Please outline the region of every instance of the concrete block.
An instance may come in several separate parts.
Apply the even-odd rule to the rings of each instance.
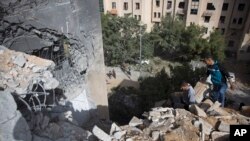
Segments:
[[[153,131],[152,133],[152,137],[151,135],[153,141],[155,141],[159,140],[160,134],[160,132],[158,131]]]
[[[93,134],[99,139],[105,141],[112,141],[112,137],[107,134],[102,130],[98,127],[96,126],[95,125],[92,131]]]
[[[126,135],[127,131],[118,131],[120,132],[115,132],[114,135],[115,139],[120,140]]]
[[[228,141],[229,139],[229,133],[223,132],[221,132],[213,131],[211,135],[213,141]]]
[[[229,134],[230,130],[230,125],[222,121],[219,121],[219,123],[218,130],[222,132],[228,132]]]
[[[111,124],[110,135],[114,135],[115,132],[117,132],[121,131],[121,128],[117,125],[114,123],[112,125]]]
[[[134,116],[129,123],[129,126],[131,126],[135,127],[139,125],[142,125],[143,123],[143,121],[142,120],[137,118],[137,117]]]
[[[207,90],[209,87],[208,85],[200,82],[198,82],[194,88],[196,94],[195,95],[196,102],[199,103],[203,100],[204,96],[204,94]]]
[[[206,99],[206,100],[200,103],[199,106],[199,107],[205,111],[209,108],[214,104],[210,99]]]
[[[190,111],[197,115],[197,116],[202,117],[207,117],[207,114],[200,108],[196,105],[195,104],[190,107]]]

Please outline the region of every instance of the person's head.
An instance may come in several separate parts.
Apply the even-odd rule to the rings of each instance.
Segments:
[[[208,65],[213,65],[214,64],[214,60],[212,56],[210,55],[208,55],[204,57],[203,62]]]
[[[184,91],[189,89],[190,84],[184,81],[185,82],[182,82],[181,86],[181,90],[185,90]]]

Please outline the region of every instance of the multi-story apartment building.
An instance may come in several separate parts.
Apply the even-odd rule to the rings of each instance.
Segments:
[[[170,15],[181,18],[187,26],[193,23],[202,26],[206,27],[206,33],[203,37],[208,37],[211,32],[215,29],[219,29],[224,36],[226,40],[226,44],[227,46],[226,50],[228,56],[236,57],[240,60],[250,60],[250,0],[103,0],[104,6],[104,12],[119,16],[123,16],[129,14],[142,22],[142,23],[147,25],[147,31],[149,32],[152,28],[154,24],[158,24],[163,16]]]

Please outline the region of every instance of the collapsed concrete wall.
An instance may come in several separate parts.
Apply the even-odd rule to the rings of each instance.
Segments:
[[[108,107],[105,79],[104,56],[103,58],[102,39],[98,1],[98,0],[43,0],[6,0],[0,2],[0,44],[14,50],[20,51],[32,54],[32,53],[40,57],[53,60],[56,65],[54,74],[59,83],[59,88],[63,90],[67,101],[70,101],[77,114],[79,124],[88,121],[91,117],[91,113],[87,112],[93,109],[97,109],[100,118],[107,119],[108,117]]]

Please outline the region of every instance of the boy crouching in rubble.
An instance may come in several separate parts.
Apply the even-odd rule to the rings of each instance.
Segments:
[[[184,92],[184,94],[182,100],[182,101],[185,105],[185,109],[188,109],[189,105],[195,104],[196,103],[195,96],[195,91],[192,86],[188,83],[187,82],[183,82],[181,85],[181,90],[185,91]]]

